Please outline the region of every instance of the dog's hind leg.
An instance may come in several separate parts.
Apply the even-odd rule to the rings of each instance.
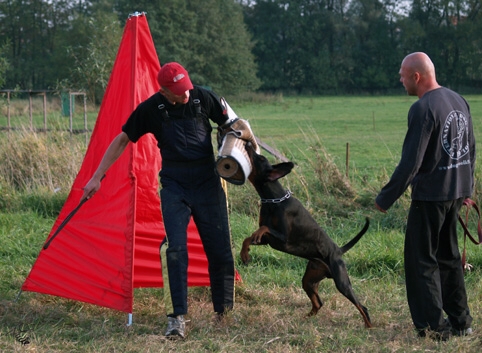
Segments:
[[[367,308],[362,305],[357,298],[354,292],[343,260],[340,259],[335,261],[331,264],[330,268],[332,277],[338,290],[356,306],[362,316],[366,327],[368,328],[372,327],[371,321],[368,312]]]
[[[312,316],[317,314],[319,310],[324,304],[319,296],[318,291],[319,284],[321,280],[327,277],[328,268],[325,263],[321,262],[322,261],[317,262],[310,260],[307,265],[305,273],[302,280],[302,285],[304,290],[308,296],[312,304],[312,308],[308,315],[308,316]]]

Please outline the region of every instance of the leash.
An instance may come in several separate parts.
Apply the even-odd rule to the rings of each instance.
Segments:
[[[260,147],[267,151],[269,153],[283,162],[287,162],[289,161],[287,157],[286,157],[279,151],[273,147],[267,144],[262,141],[256,136],[255,137],[256,141]]]
[[[283,197],[275,199],[265,199],[261,198],[261,203],[280,203],[290,198],[293,193],[289,190],[286,190],[286,194]]]
[[[465,270],[466,260],[466,241],[467,237],[476,245],[482,244],[482,229],[481,222],[480,217],[481,219],[480,211],[476,203],[472,199],[468,198],[463,201],[462,206],[466,206],[465,218],[465,222],[459,214],[458,219],[464,231],[464,245],[462,259],[462,264]],[[474,238],[468,229],[469,212],[473,207],[477,213],[478,218],[477,222],[477,226],[478,240]]]
[[[47,250],[51,243],[64,227],[76,213],[85,202],[89,200],[89,198],[84,198],[84,199],[80,201],[78,205],[70,212],[58,227],[54,234],[50,237],[43,247],[44,250]],[[101,179],[101,181],[105,178],[104,174]]]

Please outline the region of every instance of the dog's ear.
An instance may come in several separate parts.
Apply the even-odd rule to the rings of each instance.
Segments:
[[[279,179],[290,173],[294,166],[295,165],[291,162],[284,162],[272,166],[273,169],[270,172],[268,176],[269,181],[274,181]]]

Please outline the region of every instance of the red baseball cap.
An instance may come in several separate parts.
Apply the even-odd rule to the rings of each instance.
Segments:
[[[165,87],[175,95],[182,95],[187,91],[193,89],[193,86],[188,74],[188,73],[183,66],[176,62],[171,62],[163,65],[160,70],[158,74],[157,79],[161,87]]]

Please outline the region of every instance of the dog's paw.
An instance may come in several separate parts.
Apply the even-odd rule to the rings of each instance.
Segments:
[[[250,261],[249,250],[250,249],[246,250],[243,249],[240,253],[240,256],[242,261],[246,266]]]
[[[256,233],[252,235],[251,244],[254,245],[260,245],[262,241],[263,234]]]

